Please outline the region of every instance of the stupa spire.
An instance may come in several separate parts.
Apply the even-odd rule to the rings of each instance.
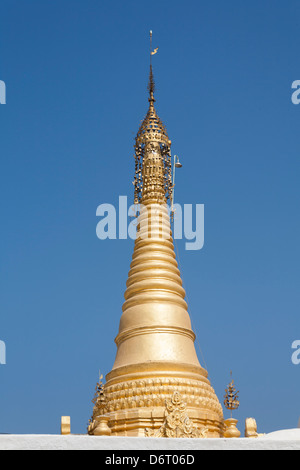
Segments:
[[[89,428],[89,434],[102,433],[104,419],[107,423],[113,435],[141,436],[158,435],[170,435],[170,420],[180,418],[176,426],[176,436],[185,437],[220,437],[223,431],[223,415],[222,408],[209,381],[207,372],[201,367],[194,347],[195,335],[192,329],[180,273],[176,259],[171,231],[169,211],[166,203],[171,199],[172,184],[171,145],[166,128],[158,116],[154,107],[154,82],[151,61],[150,64],[149,93],[149,109],[138,131],[135,142],[135,156],[134,199],[141,207],[138,219],[137,236],[127,281],[118,335],[115,340],[117,347],[117,353],[112,370],[106,377],[106,383],[103,388],[104,403],[94,409],[93,420]],[[166,406],[173,409],[166,424]],[[150,36],[150,57],[158,50],[152,51],[152,32]]]
[[[165,126],[157,114],[154,106],[155,100],[154,95],[155,89],[155,85],[152,64],[152,56],[157,53],[158,48],[152,50],[152,31],[150,31],[150,69],[148,86],[149,96],[149,106],[148,111],[137,133],[135,144],[135,174],[133,183],[135,188],[134,200],[135,204],[149,202],[167,203],[171,198],[172,188],[171,143]]]

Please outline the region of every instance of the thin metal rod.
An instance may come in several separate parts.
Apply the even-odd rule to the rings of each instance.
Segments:
[[[150,67],[152,64],[152,30],[150,30]]]
[[[175,186],[175,177],[176,165],[175,167],[176,159],[176,155],[174,155],[173,172],[172,190],[172,197],[171,212],[173,213],[174,206],[174,202]]]

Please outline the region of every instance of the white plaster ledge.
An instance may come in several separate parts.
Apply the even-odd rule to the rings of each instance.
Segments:
[[[81,435],[71,435],[67,436],[57,435],[0,435],[0,450],[92,450],[115,451],[143,451],[160,450],[175,451],[179,451],[216,450],[300,450],[300,429],[292,430],[280,431],[254,439],[247,439],[243,438],[235,439],[179,439],[119,437],[104,437]]]

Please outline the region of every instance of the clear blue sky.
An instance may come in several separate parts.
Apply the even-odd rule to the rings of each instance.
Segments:
[[[300,367],[291,363],[291,343],[299,338],[299,264],[300,260],[299,187],[300,154],[299,143],[300,107],[291,103],[291,82],[300,79],[299,53],[300,3],[295,0],[174,1],[26,0],[1,0],[0,33],[0,79],[7,84],[7,104],[0,107],[1,203],[0,290],[0,337],[7,345],[7,365],[0,367],[0,433],[59,433],[61,415],[71,415],[73,433],[84,433],[92,411],[92,400],[99,369],[106,375],[113,365],[116,350],[114,339],[117,333],[133,245],[132,240],[100,241],[96,236],[96,207],[102,203],[117,203],[119,195],[132,196],[134,136],[147,109],[147,97],[149,30],[153,29],[153,45],[160,50],[153,60],[156,83],[157,111],[167,126],[173,153],[179,154],[184,165],[176,177],[176,198],[179,203],[205,204],[205,245],[201,251],[185,251],[183,242],[178,242],[182,275],[187,292],[200,361],[208,368],[209,376],[221,402],[232,371],[240,396],[241,407],[236,414],[243,434],[245,417],[256,417],[260,433],[296,427],[300,413],[299,403]]]

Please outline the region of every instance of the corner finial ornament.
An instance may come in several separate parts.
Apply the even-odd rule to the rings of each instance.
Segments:
[[[175,391],[171,399],[166,399],[166,417],[163,425],[157,431],[146,428],[145,433],[146,437],[185,438],[207,438],[208,428],[198,429],[190,419],[187,413],[185,404],[181,395],[178,391]]]
[[[105,414],[106,410],[106,397],[104,389],[104,385],[102,381],[103,375],[99,373],[99,381],[96,386],[95,393],[92,403],[94,404],[93,415],[88,424],[88,434],[93,435],[111,435],[111,431],[108,425],[109,419],[107,415]]]
[[[239,392],[236,389],[234,385],[234,381],[232,378],[232,371],[230,372],[231,380],[231,381],[225,391],[226,393],[224,397],[224,404],[227,410],[230,410],[231,414],[231,419],[232,417],[232,411],[238,409],[239,405],[240,404],[238,400],[239,396]]]
[[[226,393],[224,397],[224,404],[227,410],[230,410],[231,416],[230,418],[224,421],[225,430],[224,431],[224,437],[229,438],[236,438],[240,437],[241,433],[236,427],[238,420],[232,418],[232,411],[238,409],[240,403],[238,399],[239,397],[239,393],[236,389],[234,385],[234,381],[232,378],[232,373],[230,371],[231,381],[225,391]]]

